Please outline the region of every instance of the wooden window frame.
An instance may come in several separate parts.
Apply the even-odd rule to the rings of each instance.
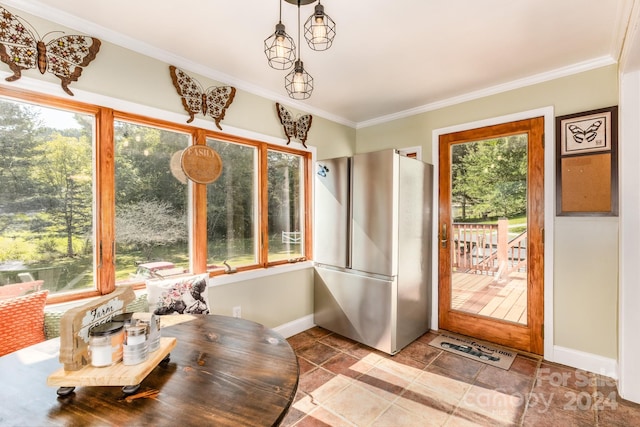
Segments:
[[[302,216],[304,220],[304,259],[312,259],[311,207],[312,153],[286,146],[269,143],[141,115],[20,89],[10,89],[0,85],[0,96],[17,101],[95,116],[94,165],[95,186],[94,201],[96,205],[94,218],[95,238],[94,253],[95,289],[51,295],[47,300],[48,304],[65,302],[104,295],[113,292],[118,284],[115,280],[115,262],[117,257],[115,253],[115,155],[114,124],[115,120],[189,134],[194,145],[206,145],[207,138],[256,147],[258,151],[258,216],[259,228],[256,240],[258,259],[256,264],[237,267],[239,271],[259,269],[290,263],[286,260],[268,262],[268,242],[267,151],[272,150],[302,156],[304,171],[304,202]],[[225,273],[219,270],[207,271],[207,200],[206,185],[190,182],[191,189],[190,220],[192,237],[189,242],[191,272],[195,274],[208,272],[211,277]],[[144,288],[144,282],[133,283],[135,288]]]

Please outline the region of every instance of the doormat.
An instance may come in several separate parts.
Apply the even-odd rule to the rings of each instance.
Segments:
[[[496,345],[464,336],[448,332],[443,332],[431,341],[428,345],[474,360],[482,362],[501,369],[508,370],[515,359],[517,353]]]

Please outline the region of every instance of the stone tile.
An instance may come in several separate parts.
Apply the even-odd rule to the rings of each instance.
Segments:
[[[402,394],[400,399],[396,400],[397,405],[412,412],[425,412],[425,408],[429,408],[437,412],[441,417],[445,418],[452,413],[459,403],[462,396],[454,393],[443,394],[433,389],[417,383],[412,383]],[[427,411],[431,413],[434,411]]]
[[[368,426],[376,419],[390,406],[390,402],[363,388],[356,384],[352,384],[341,391],[337,393],[330,399],[323,406],[354,424],[358,426]]]
[[[601,426],[623,427],[632,426],[640,426],[640,405],[620,398],[620,397],[615,398],[609,397],[608,399],[596,404],[597,410],[598,425]]]
[[[514,372],[505,370],[487,365],[479,373],[476,378],[476,384],[505,393],[526,397],[531,390],[534,379],[531,377],[527,377]]]
[[[355,425],[322,407],[321,406],[301,420],[296,426],[297,427],[354,427]]]
[[[591,411],[584,413],[580,413],[555,407],[551,407],[547,409],[535,407],[537,408],[528,408],[524,415],[522,426],[530,427],[551,426],[549,427],[560,426],[583,427],[591,427],[596,426],[595,411]],[[609,426],[609,424],[599,424],[602,426]]]
[[[536,376],[536,385],[540,385],[540,383],[547,383],[552,386],[559,386],[569,388],[581,392],[593,393],[596,389],[596,375],[586,371],[565,366],[546,362],[542,362]]]
[[[333,373],[321,368],[319,368],[306,374],[307,375],[300,376],[298,388],[299,390],[307,393],[311,393],[318,388],[332,380],[336,375]]]
[[[444,424],[449,416],[455,408],[455,405],[445,401],[433,391],[416,384],[412,384],[410,388],[405,390],[401,396],[394,402],[394,406],[397,406],[413,414],[422,418],[431,425],[440,425]]]
[[[530,377],[535,377],[540,361],[527,357],[517,355],[509,370],[509,371],[521,374]]]
[[[311,397],[314,403],[319,405],[325,403],[330,399],[337,393],[343,390],[352,384],[352,382],[350,378],[341,375],[337,375],[328,382],[321,386],[311,393]]]
[[[290,408],[290,409],[280,425],[282,427],[288,427],[292,426],[300,420],[306,416],[306,413],[297,409],[294,407]]]
[[[425,344],[429,344],[433,339],[439,336],[438,332],[430,331],[417,338],[417,340],[415,341],[421,342]]]
[[[402,350],[397,356],[406,356],[419,362],[425,365],[425,366],[431,363],[442,351],[431,346],[426,343],[418,341],[414,341]]]
[[[331,347],[321,343],[316,342],[308,346],[297,350],[296,350],[298,355],[317,365],[320,365],[340,352]]]
[[[387,400],[393,401],[409,386],[410,381],[399,377],[381,369],[375,367],[357,379],[357,381],[362,387]]]
[[[395,405],[393,405],[371,424],[371,427],[418,427],[441,426],[442,424],[440,419],[429,419],[417,414],[412,413]]]
[[[306,347],[316,342],[316,338],[307,332],[309,331],[303,331],[305,332],[300,333],[288,338],[287,341],[291,346],[295,350]]]
[[[382,352],[362,344],[357,343],[355,346],[345,349],[344,352],[358,358],[362,358],[369,357],[373,355],[377,356],[379,358],[385,358],[389,356]]]
[[[583,423],[590,423],[595,426],[595,408],[592,403],[592,394],[585,391],[578,391],[574,389],[543,382],[533,388],[529,396],[525,419],[538,420],[552,419],[555,415],[559,420],[572,419],[579,425],[583,425]]]
[[[485,365],[481,362],[476,361],[447,352],[442,352],[431,364],[445,369],[449,371],[452,371],[467,378],[474,378]]]
[[[332,334],[318,340],[323,343],[339,350],[344,350],[348,349],[357,345],[358,343],[348,338],[346,338],[336,334]]]
[[[406,361],[401,358],[397,358],[393,357],[395,358],[384,359],[377,363],[375,366],[380,369],[402,378],[412,382],[416,377],[422,373],[424,367],[420,364],[417,366],[410,366],[414,363],[409,364],[403,363]]]
[[[621,426],[640,425],[640,405],[619,398],[615,381],[607,377],[544,361],[529,354],[518,354],[510,369],[506,371],[434,348],[427,343],[438,334],[431,332],[425,334],[397,354],[392,356],[332,333],[322,328],[315,328],[288,338],[297,353],[301,372],[298,391],[293,404],[282,425],[286,427],[388,426],[397,427],[444,425],[448,427],[495,426]]]
[[[317,365],[316,365],[301,357],[298,357],[299,371],[299,372],[301,376],[317,368]]]
[[[456,379],[438,372],[429,371],[425,371],[416,378],[415,383],[423,386],[431,390],[452,403],[457,403],[471,387],[471,384],[463,380]]]
[[[336,374],[340,374],[352,378],[356,378],[362,375],[366,371],[373,367],[354,357],[344,353],[339,353],[323,363],[322,367]]]
[[[305,333],[309,334],[310,335],[316,339],[320,339],[328,335],[333,334],[333,332],[329,331],[328,330],[317,326],[312,328],[305,331]]]
[[[519,423],[526,408],[527,400],[527,394],[523,395],[518,393],[510,393],[492,389],[476,385],[473,385],[461,401],[459,409],[468,411],[466,413],[473,413],[497,423],[515,424]]]
[[[456,409],[447,421],[446,426],[449,427],[489,427],[487,426],[496,427],[512,427],[520,424],[497,419],[482,413],[471,411],[469,409],[460,407]],[[556,427],[556,424],[539,424],[538,427]]]

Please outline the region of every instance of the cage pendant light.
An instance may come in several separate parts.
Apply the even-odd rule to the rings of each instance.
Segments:
[[[305,23],[304,28],[304,32],[305,38],[310,48],[317,51],[322,51],[330,48],[332,44],[336,34],[335,30],[336,26],[334,21],[324,12],[324,7],[319,0],[317,6],[316,4],[314,14],[309,17]]]
[[[278,24],[276,24],[274,33],[264,41],[264,52],[267,57],[269,65],[274,69],[283,70],[289,69],[294,63],[296,59],[295,53],[296,47],[293,39],[286,33],[284,23],[283,25],[281,20],[282,12],[282,0],[279,0],[280,11]]]
[[[299,100],[309,98],[313,91],[313,77],[305,71],[300,55],[300,0],[298,0],[298,58],[295,62],[295,65],[293,70],[285,76],[285,88],[291,98]]]

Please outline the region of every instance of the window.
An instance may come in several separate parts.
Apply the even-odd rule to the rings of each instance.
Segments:
[[[207,142],[220,156],[223,166],[221,175],[216,181],[207,186],[207,234],[208,252],[207,265],[208,269],[225,268],[225,262],[231,267],[254,265],[258,263],[257,242],[258,231],[257,226],[257,179],[258,151],[255,147],[208,138]]]
[[[148,275],[140,273],[146,269],[138,269],[139,265],[155,262],[165,262],[173,264],[172,272],[177,273],[187,271],[189,266],[188,225],[188,192],[187,179],[181,169],[180,158],[183,149],[189,146],[192,137],[188,134],[117,120],[114,125],[115,159],[115,224],[116,246],[116,280],[137,279],[144,280]],[[169,264],[164,264],[163,272]]]
[[[304,239],[304,188],[302,184],[304,180],[304,158],[299,155],[269,149],[268,154],[268,191],[268,233],[269,237],[268,246],[268,258],[270,262],[295,259],[304,257],[305,253],[303,245]]]
[[[110,293],[116,285],[131,284],[142,287],[147,278],[187,272],[218,274],[266,267],[305,259],[311,256],[311,241],[306,231],[310,229],[310,173],[311,153],[280,146],[58,98],[0,87],[0,297],[14,284],[23,289],[22,283],[34,281],[33,285],[50,290],[49,303]],[[211,184],[197,184],[187,179],[180,165],[183,149],[193,144],[208,144],[221,156],[222,175]]]
[[[23,292],[40,288],[49,290],[51,294],[63,292],[94,289],[94,265],[93,160],[95,118],[91,115],[40,106],[2,98],[0,106],[0,285],[29,284],[21,288]],[[8,286],[4,291],[5,296],[17,296],[9,289],[21,286]]]

